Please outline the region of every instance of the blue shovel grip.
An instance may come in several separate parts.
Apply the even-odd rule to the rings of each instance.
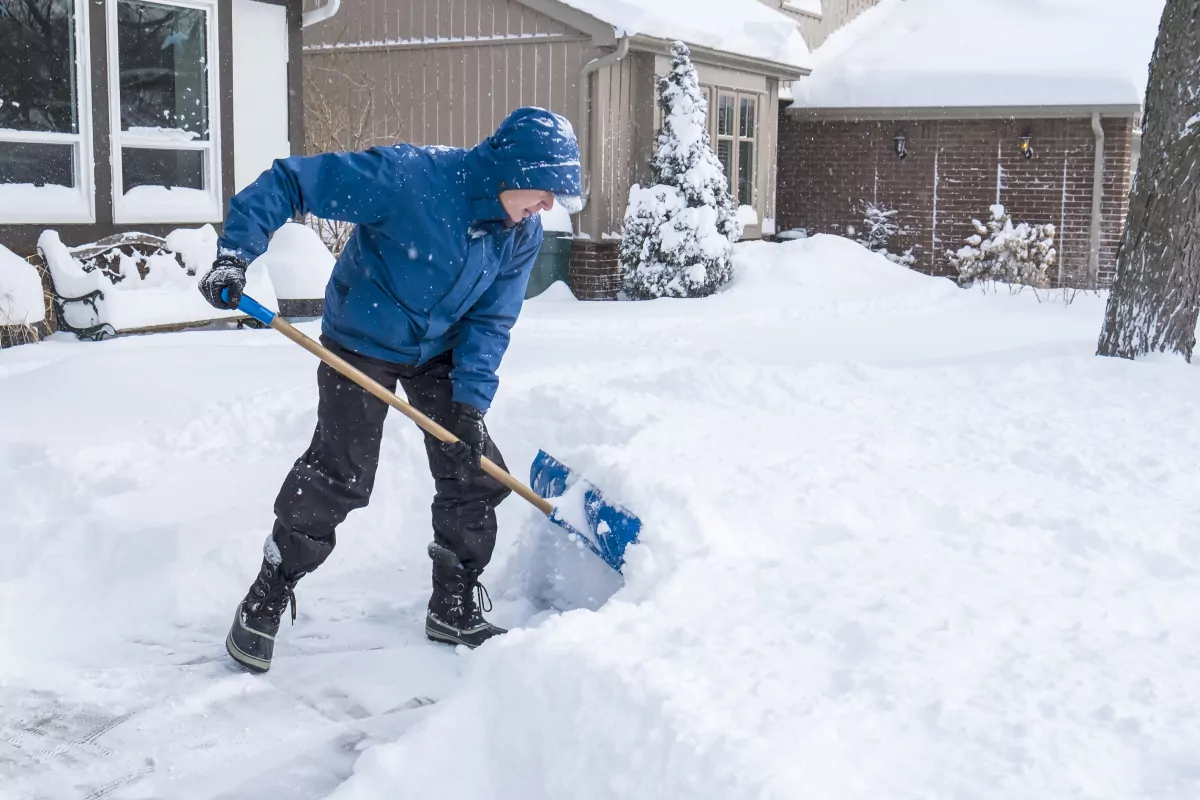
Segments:
[[[243,294],[237,309],[244,312],[265,325],[270,326],[275,319],[276,314],[260,304],[249,296]],[[229,289],[227,287],[222,290],[221,296],[224,301],[228,302],[229,296]]]

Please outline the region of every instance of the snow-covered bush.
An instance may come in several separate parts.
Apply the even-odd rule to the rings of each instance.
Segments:
[[[1043,288],[1049,285],[1048,271],[1057,261],[1055,242],[1056,227],[1052,224],[1033,225],[1024,222],[1014,226],[1010,216],[1003,205],[997,204],[990,207],[991,217],[986,225],[978,220],[971,220],[976,233],[966,239],[967,244],[957,252],[948,251],[948,256],[959,272],[960,283],[967,285],[977,281],[983,283],[997,282]]]
[[[868,202],[863,206],[864,222],[864,235],[856,239],[859,244],[876,253],[882,255],[895,263],[907,266],[914,264],[916,260],[914,253],[917,245],[910,246],[903,254],[892,253],[889,248],[891,240],[908,232],[895,221],[898,211],[873,202]]]
[[[651,164],[655,186],[632,186],[623,228],[620,254],[625,292],[635,299],[649,299],[659,297],[700,297],[712,294],[732,277],[732,249],[742,232],[727,178],[712,148],[707,126],[707,102],[700,90],[698,78],[687,47],[680,41],[672,45],[673,64],[669,74],[659,79],[657,95],[664,119]]]

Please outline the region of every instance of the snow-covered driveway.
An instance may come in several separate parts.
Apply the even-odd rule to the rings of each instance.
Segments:
[[[544,297],[530,303],[516,330],[489,425],[519,475],[540,446],[586,473],[645,520],[644,545],[631,551],[627,586],[598,612],[541,613],[527,598],[530,547],[545,529],[515,497],[501,508],[501,546],[485,580],[497,601],[496,621],[524,628],[472,654],[425,643],[429,481],[417,429],[397,415],[389,423],[374,503],[344,524],[332,559],[297,588],[299,621],[283,627],[273,670],[260,678],[231,669],[222,644],[234,607],[254,575],[279,481],[309,439],[315,417],[314,358],[271,331],[189,333],[85,344],[61,338],[0,354],[0,798],[443,798],[479,800],[813,798],[1192,798],[1200,796],[1200,491],[1200,371],[1175,361],[1121,362],[1092,358],[1103,302],[1082,296],[1070,308],[1024,296],[982,295],[900,269],[844,240],[820,237],[787,245],[740,244],[737,283],[710,300],[588,305]]]

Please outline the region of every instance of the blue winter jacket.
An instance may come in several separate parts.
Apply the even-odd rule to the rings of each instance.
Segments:
[[[569,204],[581,195],[578,147],[570,123],[542,109],[524,108],[513,112],[493,135],[470,150],[401,144],[360,151],[281,159],[232,199],[218,251],[231,251],[248,262],[265,252],[270,236],[297,213],[357,224],[326,287],[322,332],[343,347],[362,355],[404,364],[419,364],[453,349],[453,398],[487,411],[499,384],[495,374],[509,343],[510,330],[521,309],[530,272],[542,240],[541,220],[535,215],[514,226],[499,203],[499,192],[508,189],[548,190]]]

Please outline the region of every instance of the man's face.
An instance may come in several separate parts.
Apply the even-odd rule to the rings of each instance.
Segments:
[[[499,199],[507,214],[515,224],[530,216],[541,211],[551,209],[555,202],[553,193],[548,191],[520,189],[521,190],[507,190],[500,193]]]

